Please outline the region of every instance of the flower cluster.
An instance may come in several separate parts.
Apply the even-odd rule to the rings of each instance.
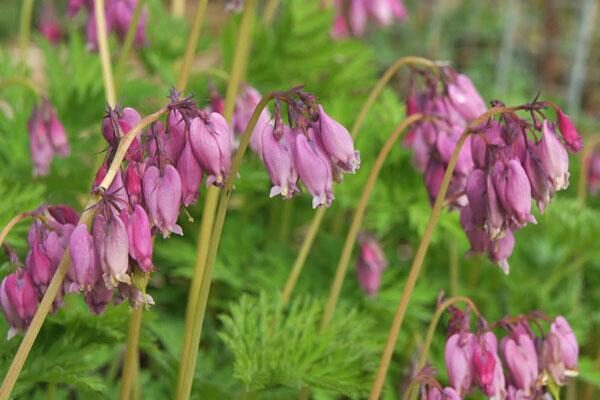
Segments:
[[[369,296],[375,296],[379,289],[381,282],[381,276],[383,271],[387,266],[387,260],[377,240],[373,236],[366,234],[361,234],[359,237],[359,254],[356,263],[356,271],[359,284],[363,291]]]
[[[30,151],[31,157],[34,165],[33,176],[43,176],[48,175],[52,159],[54,155],[67,156],[70,152],[67,135],[63,126],[57,116],[56,111],[47,99],[44,99],[34,107],[28,122],[28,127]]]
[[[120,40],[124,40],[132,20],[137,0],[105,0],[106,29],[108,33],[115,32]],[[88,48],[92,50],[97,50],[98,46],[96,24],[96,19],[93,0],[69,0],[67,6],[67,16],[74,17],[84,6],[87,12],[86,36]],[[135,33],[135,45],[142,46],[146,45],[145,27],[147,16],[147,7],[143,8]]]
[[[513,232],[536,220],[531,213],[531,203],[534,199],[542,213],[556,191],[568,187],[568,150],[577,151],[582,148],[582,141],[570,119],[553,103],[537,101],[515,108],[529,113],[530,119],[523,119],[513,111],[504,112],[498,119],[490,119],[474,129],[473,135],[467,138],[458,158],[447,193],[447,203],[461,210],[461,223],[471,243],[471,253],[485,253],[508,274],[508,260],[514,246]],[[406,143],[412,147],[416,166],[424,172],[425,184],[432,202],[437,195],[451,155],[460,136],[470,123],[486,111],[485,105],[470,80],[444,67],[439,80],[436,74],[426,75],[424,88],[417,89],[413,83],[407,101],[407,114],[421,113],[432,116],[433,120],[420,123],[408,135]],[[542,110],[549,106],[553,107],[557,114],[556,124],[547,120]],[[493,106],[504,106],[499,102],[493,102]]]
[[[313,208],[330,205],[334,198],[332,185],[334,181],[340,182],[344,173],[354,173],[360,166],[359,152],[355,150],[353,141],[347,129],[328,115],[312,95],[303,92],[299,87],[288,92],[276,95],[274,114],[272,118],[266,109],[260,114],[250,141],[250,147],[262,160],[273,184],[270,194],[271,197],[278,195],[288,199],[299,193],[298,180],[300,179],[309,193],[313,196],[312,204]],[[239,133],[241,127],[246,125],[254,108],[261,98],[257,91],[248,87],[237,101],[233,129]],[[287,105],[287,113],[288,125],[283,123],[281,106],[283,102]]]
[[[461,399],[477,388],[488,398],[497,400],[542,399],[547,392],[558,386],[565,385],[569,377],[577,376],[577,365],[579,350],[577,340],[570,326],[564,317],[558,316],[553,321],[538,312],[512,317],[506,317],[494,324],[489,325],[480,317],[478,331],[474,333],[469,330],[469,314],[453,307],[445,349],[445,362],[450,386],[442,390],[438,383],[429,384],[429,389],[422,398],[429,399]],[[491,327],[501,328],[508,334],[499,341]],[[544,321],[550,322],[550,329],[544,333],[541,326]],[[532,329],[530,323],[541,333],[537,336]]]
[[[91,312],[102,313],[111,301],[119,302],[128,299],[133,307],[153,304],[153,299],[145,293],[145,283],[153,269],[153,236],[159,234],[167,239],[172,233],[183,235],[182,229],[177,223],[180,209],[196,203],[203,178],[207,185],[223,186],[230,174],[233,133],[221,113],[202,110],[189,98],[181,98],[177,92],[172,92],[166,121],[153,123],[148,130],[129,137],[133,128],[142,122],[140,114],[133,108],[109,108],[102,122],[102,134],[108,144],[105,158],[96,175],[91,191],[101,199],[89,212],[94,213],[90,232],[85,224],[79,223],[78,213],[66,206],[46,206],[30,214],[35,219],[28,236],[30,250],[23,268],[16,255],[10,257],[17,269],[3,280],[0,292],[0,306],[11,327],[9,337],[28,326],[67,248],[71,261],[65,282],[55,304],[59,307],[64,293],[82,292]],[[333,198],[332,179],[339,179],[342,172],[354,172],[360,161],[347,130],[326,114],[313,96],[297,88],[272,95],[276,103],[273,120],[268,111],[261,113],[260,123],[253,133],[261,139],[254,142],[273,182],[272,196],[278,193],[287,198],[297,192],[299,178],[313,196],[313,206],[329,205]],[[45,172],[53,151],[65,154],[68,150],[63,129],[56,129],[57,119],[46,101],[40,109],[36,109],[30,125],[33,158],[38,172]],[[257,92],[247,88],[239,99],[233,124],[238,131],[244,128],[260,98]],[[130,139],[130,144],[110,186],[100,187],[124,138]],[[286,103],[288,125],[283,124],[281,108]],[[214,99],[211,108],[220,109],[219,102]]]
[[[61,39],[63,35],[60,21],[56,13],[54,2],[43,2],[40,9],[38,24],[38,29],[43,36],[52,44],[57,44]]]
[[[407,11],[402,0],[334,0],[334,6],[336,12],[332,29],[332,35],[336,38],[344,38],[350,36],[364,36],[368,22],[371,21],[380,26],[389,26],[395,21],[404,21],[407,16]]]

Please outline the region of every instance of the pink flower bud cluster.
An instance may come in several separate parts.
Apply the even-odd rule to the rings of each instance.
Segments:
[[[359,237],[359,253],[356,264],[356,271],[359,284],[367,296],[375,296],[379,289],[381,282],[381,276],[384,270],[387,266],[387,259],[377,240],[372,235],[362,234]]]
[[[530,120],[521,118],[514,112],[506,112],[497,119],[491,119],[477,128],[473,135],[468,137],[459,154],[447,193],[447,203],[460,210],[462,226],[469,238],[472,253],[485,253],[508,274],[509,268],[508,259],[512,253],[515,242],[513,232],[536,221],[532,214],[531,204],[534,199],[542,213],[556,191],[567,188],[569,179],[567,150],[578,151],[582,146],[582,141],[570,119],[556,106],[551,103],[536,101],[518,108],[530,113]],[[414,83],[407,99],[407,114],[421,113],[433,117],[432,121],[420,122],[409,134],[405,143],[412,147],[417,168],[424,171],[425,185],[432,201],[436,198],[452,153],[459,138],[471,122],[486,111],[485,104],[468,78],[445,68],[441,79],[434,75],[426,76],[424,88],[416,90]],[[557,125],[547,120],[542,110],[549,106],[555,108],[557,115]],[[502,106],[501,102],[494,102],[493,106]]]
[[[596,195],[599,193],[600,187],[600,154],[593,152],[586,161],[588,169],[588,173],[587,177],[588,181],[587,189],[591,194]]]
[[[52,44],[56,44],[62,39],[62,28],[60,24],[60,21],[57,15],[54,2],[44,2],[41,6],[38,23],[38,29],[43,36]]]
[[[543,397],[552,381],[556,385],[565,385],[568,377],[577,376],[578,345],[576,338],[566,319],[560,315],[551,322],[549,332],[537,337],[529,327],[530,320],[549,320],[542,315],[534,312],[527,316],[507,317],[492,326],[502,327],[508,334],[498,342],[498,338],[488,327],[484,319],[479,321],[479,330],[474,333],[469,330],[468,317],[457,323],[452,321],[445,347],[445,362],[450,387],[455,391],[457,397],[448,397],[460,399],[477,389],[490,399],[500,400],[539,399]]]
[[[108,33],[115,32],[121,41],[124,40],[132,20],[137,0],[105,0],[106,29]],[[73,17],[84,7],[87,13],[86,35],[88,48],[94,51],[98,49],[98,45],[96,25],[96,18],[93,0],[69,0],[67,6],[67,12],[68,16]],[[136,46],[144,46],[146,43],[145,26],[147,18],[147,7],[144,7],[136,29],[134,42]]]
[[[365,33],[369,20],[379,26],[387,27],[391,25],[396,21],[404,21],[407,16],[407,11],[402,0],[334,0],[334,6],[336,12],[332,29],[332,36],[336,38],[344,38],[350,36],[363,36]]]
[[[57,115],[56,111],[46,98],[34,107],[28,122],[28,128],[30,152],[34,166],[33,173],[34,176],[44,176],[48,175],[54,154],[63,157],[69,155],[70,149],[67,136],[64,128]]]
[[[276,104],[273,118],[266,109],[261,112],[250,140],[250,147],[262,160],[273,184],[269,197],[280,195],[287,200],[300,192],[298,180],[301,180],[307,190],[313,196],[312,207],[330,206],[334,198],[333,189],[333,181],[340,182],[344,173],[354,173],[360,167],[360,156],[347,129],[327,114],[314,97],[297,88],[275,97]],[[241,94],[236,103],[233,126],[235,132],[243,132],[255,107],[262,97],[254,88],[246,87],[245,91]],[[284,124],[282,119],[281,103],[287,103],[289,125]]]

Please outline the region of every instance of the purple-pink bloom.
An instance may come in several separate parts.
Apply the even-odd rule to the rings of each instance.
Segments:
[[[50,259],[43,248],[41,243],[35,243],[26,258],[25,264],[32,280],[39,294],[42,295],[45,291],[56,269],[56,265],[53,265]]]
[[[360,249],[356,264],[356,270],[359,284],[365,293],[369,296],[375,296],[379,289],[381,281],[381,276],[383,271],[387,265],[387,261],[383,252],[379,244],[375,238],[370,236],[359,237]]]
[[[99,281],[88,291],[84,292],[84,298],[87,305],[91,312],[98,315],[103,313],[107,306],[110,302],[113,296],[113,288],[106,287],[105,282]]]
[[[176,168],[181,179],[182,204],[186,207],[196,202],[199,193],[199,189],[202,179],[202,170],[193,153],[190,141],[186,141],[183,149],[177,161]]]
[[[445,347],[445,362],[448,374],[448,378],[451,385],[456,391],[459,396],[463,396],[470,390],[473,380],[473,372],[472,365],[473,351],[475,343],[475,336],[471,333],[455,333],[448,338]]]
[[[8,340],[18,333],[23,332],[31,321],[37,309],[38,297],[32,281],[27,271],[17,270],[4,278],[0,287],[0,305],[7,321],[9,322],[10,328],[7,335]]]
[[[287,142],[295,139],[289,127],[284,126],[284,134],[278,139],[271,124],[266,124],[261,132],[255,133],[261,135],[261,143],[262,159],[273,185],[270,192],[270,198],[280,194],[283,198],[290,198],[299,190],[296,185],[298,179],[298,175],[293,163],[291,147],[292,143]]]
[[[127,228],[128,241],[129,245],[129,255],[138,262],[139,267],[145,272],[149,272],[153,269],[152,256],[153,249],[152,244],[151,229],[149,219],[147,213],[141,205],[137,204],[134,208],[132,213],[128,213],[126,210],[122,210],[120,215]]]
[[[535,346],[531,336],[526,333],[520,333],[503,339],[501,343],[502,351],[509,372],[513,382],[517,388],[523,390],[524,394],[529,395],[536,389],[539,374],[538,357]]]
[[[181,181],[178,172],[171,164],[165,166],[162,172],[155,166],[151,166],[146,169],[143,179],[143,187],[145,203],[150,219],[155,226],[162,232],[164,238],[168,237],[171,232],[180,235],[184,234],[181,227],[176,223],[181,203]]]
[[[71,259],[71,264],[67,272],[67,275],[70,282],[66,288],[66,292],[73,292],[81,290],[89,291],[101,277],[101,271],[96,258],[93,236],[89,233],[86,224],[79,224],[73,231],[70,237],[69,244],[69,248]]]
[[[63,157],[68,155],[70,151],[65,130],[58,118],[55,110],[46,98],[39,105],[35,106],[28,122],[28,129],[30,145],[30,151],[34,167],[34,176],[44,176],[48,174],[52,159],[55,154]]]
[[[500,360],[497,353],[497,338],[492,332],[488,331],[474,340],[473,349],[473,359],[472,357],[474,376],[475,380],[484,393],[494,399],[500,399],[504,398],[506,394],[504,374]]]
[[[127,230],[122,220],[112,212],[108,212],[108,216],[99,213],[94,219],[93,224],[93,237],[99,264],[103,273],[104,278],[107,287],[116,287],[119,282],[130,284],[131,279],[128,273],[129,265],[129,246]]]
[[[324,205],[329,207],[334,197],[332,190],[332,177],[331,166],[328,160],[324,158],[317,150],[317,143],[313,140],[309,140],[304,134],[300,133],[296,135],[296,142],[292,147],[294,164],[298,172],[300,178],[309,192],[313,196],[312,205],[314,208]]]
[[[344,171],[353,173],[360,167],[360,157],[359,152],[354,149],[354,144],[351,135],[345,127],[325,113],[323,107],[319,104],[319,128],[317,131],[324,149],[331,158],[333,163]]]
[[[212,113],[207,124],[198,117],[192,119],[189,130],[189,138],[194,155],[202,168],[208,175],[206,181],[207,185],[213,184],[216,186],[223,186],[228,175],[231,165],[231,135],[226,122],[220,114],[216,113]]]
[[[542,346],[542,366],[559,385],[565,384],[568,377],[573,377],[578,375],[578,368],[577,368],[579,352],[579,347],[575,336],[570,326],[564,317],[558,316],[551,325],[548,335]]]
[[[578,134],[575,126],[568,115],[563,112],[560,108],[556,107],[557,115],[557,123],[559,128],[561,132],[566,145],[569,150],[573,152],[579,152],[583,147],[583,141],[582,137]]]

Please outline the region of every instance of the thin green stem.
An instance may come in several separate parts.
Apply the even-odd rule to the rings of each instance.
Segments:
[[[106,26],[105,5],[105,0],[95,0],[94,3],[95,9],[96,25],[99,51],[102,65],[102,73],[107,103],[112,107],[116,107],[116,93],[112,71]]]
[[[208,299],[215,262],[229,202],[233,188],[234,181],[240,167],[242,159],[248,146],[249,140],[258,120],[259,115],[273,97],[273,92],[261,99],[248,123],[233,161],[229,175],[225,183],[218,205],[207,258],[195,312],[194,317],[192,340],[186,368],[184,372],[183,388],[178,394],[177,400],[185,400],[189,398],[197,359],[197,351],[200,341],[202,327]]]
[[[210,285],[212,270],[209,266],[209,246],[215,235],[213,226],[215,211],[219,190],[211,187],[208,191],[197,247],[196,261],[193,278],[191,284],[186,315],[183,350],[180,366],[176,397],[179,400],[188,399],[191,391],[195,370],[203,320],[208,294],[203,300],[203,291],[207,292]],[[226,95],[224,109],[224,116],[227,121],[231,121],[235,102],[241,81],[244,74],[250,49],[256,10],[257,0],[250,0],[246,2],[238,34],[236,49]],[[233,169],[235,162],[232,167],[228,181],[232,182],[237,170]],[[187,57],[188,51],[186,51],[186,58],[191,65],[191,56]],[[183,68],[181,74],[187,74]],[[181,82],[187,82],[187,78]]]
[[[590,166],[591,156],[596,147],[600,144],[600,134],[595,134],[588,139],[586,143],[585,147],[581,155],[580,162],[580,174],[578,184],[578,200],[581,207],[584,207],[587,199],[588,188],[589,170]]]
[[[442,64],[425,58],[413,56],[407,56],[397,60],[389,67],[378,81],[371,91],[366,101],[363,105],[359,113],[351,130],[353,138],[355,137],[363,123],[368,112],[389,82],[394,75],[404,66],[412,66],[416,65],[436,69]]]
[[[309,252],[315,239],[326,211],[326,207],[320,207],[315,213],[297,256],[283,290],[282,293],[282,302],[284,305],[288,303],[291,297],[291,295],[296,284]]]
[[[186,371],[188,371],[188,359],[192,351],[191,348],[196,327],[194,319],[205,268],[208,252],[208,248],[213,227],[215,214],[220,191],[217,187],[212,186],[207,189],[197,244],[194,271],[188,294],[182,351],[181,355],[177,391],[178,393],[183,390]]]
[[[403,66],[416,65],[420,65],[435,68],[441,64],[419,57],[410,56],[398,59],[383,75],[372,89],[367,99],[361,108],[357,118],[350,131],[352,139],[356,139],[357,136],[369,111],[393,75]],[[303,268],[325,213],[327,208],[320,208],[315,214],[311,223],[309,231],[302,244],[301,249],[296,258],[287,281],[282,292],[284,304],[288,302]]]
[[[115,69],[115,84],[118,89],[120,85],[123,77],[124,69],[128,60],[131,49],[132,49],[135,38],[138,25],[146,0],[138,0],[134,9],[133,15],[121,49]]]
[[[0,247],[2,246],[9,232],[21,221],[30,216],[31,216],[31,212],[23,212],[16,215],[12,218],[8,222],[3,228],[0,232]]]
[[[120,391],[119,400],[129,400],[137,371],[138,357],[138,345],[142,321],[143,309],[141,306],[138,308],[134,308],[130,319],[125,358],[123,368]]]
[[[208,2],[208,0],[199,0],[198,3],[194,20],[184,55],[184,58],[176,88],[180,91],[184,90],[187,85],[188,78],[190,73],[191,65],[194,57],[200,34]],[[174,0],[174,12],[175,10],[175,5],[181,3],[179,7],[181,8],[181,15],[177,16],[183,16],[184,2],[179,2],[178,0]]]
[[[441,317],[447,308],[459,302],[467,303],[472,310],[476,315],[480,315],[480,314],[476,306],[469,298],[461,296],[455,296],[457,297],[452,297],[446,300],[438,306],[432,318],[422,347],[422,351],[415,369],[416,372],[420,371],[425,365],[437,326]],[[408,390],[403,394],[403,399],[411,399],[415,397],[417,393],[415,390]]]
[[[276,12],[279,4],[279,0],[268,0],[264,8],[263,15],[263,24],[266,26],[270,26],[272,22]]]
[[[23,338],[0,387],[0,400],[7,400],[11,393],[32,347],[60,289],[70,264],[70,256],[67,248],[47,289]],[[155,121],[166,112],[166,107],[144,118],[126,135],[122,138],[111,164],[99,187],[106,190],[113,181],[120,166],[124,159],[125,155],[135,136],[151,123]],[[90,224],[94,213],[93,208],[101,198],[97,195],[93,195],[88,201],[78,223]]]
[[[30,34],[33,9],[33,0],[23,0],[21,12],[20,24],[19,41],[21,62],[23,69],[26,65],[27,59],[27,50],[28,50]]]
[[[352,253],[366,210],[369,198],[385,161],[392,149],[394,145],[408,127],[412,124],[424,119],[423,114],[414,114],[402,121],[388,138],[380,150],[374,163],[369,172],[369,174],[358,202],[353,217],[336,270],[336,272],[321,322],[321,329],[325,329],[329,324],[333,316],[340,294],[343,282],[349,266]]]
[[[33,81],[27,78],[23,77],[13,77],[0,80],[0,89],[11,86],[21,86],[28,89],[38,97],[43,96],[44,94],[43,90],[36,85]]]
[[[461,135],[457,142],[444,175],[441,186],[432,209],[424,234],[416,253],[397,309],[392,322],[388,336],[380,362],[379,368],[375,378],[369,400],[375,400],[379,399],[384,382],[394,349],[414,287],[421,270],[435,227],[439,219],[450,181],[457,162],[460,151],[465,141],[470,134],[472,129],[479,126],[493,116],[502,113],[515,111],[519,108],[501,107],[496,107],[489,110],[473,121]]]

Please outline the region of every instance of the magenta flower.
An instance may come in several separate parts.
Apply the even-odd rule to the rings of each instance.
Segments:
[[[497,338],[493,333],[488,331],[474,340],[472,361],[475,380],[483,392],[488,396],[495,399],[499,399],[504,398],[506,394],[504,374],[500,360],[497,353]]]
[[[571,152],[576,152],[580,151],[583,147],[583,141],[582,137],[578,134],[575,126],[568,115],[565,114],[561,109],[557,107],[556,109],[557,113],[557,120],[558,126],[561,132],[566,145]]]
[[[162,233],[164,238],[167,238],[171,232],[180,235],[184,234],[181,227],[176,224],[182,197],[181,180],[177,171],[172,165],[166,165],[162,172],[155,166],[151,166],[146,169],[143,179],[143,187],[145,203],[151,221]]]
[[[344,171],[353,173],[360,167],[360,159],[359,152],[354,149],[353,141],[347,129],[339,123],[330,117],[324,112],[323,107],[319,105],[319,127],[318,134],[324,149],[331,158],[333,163],[338,166]]]
[[[48,174],[52,159],[55,154],[63,157],[68,155],[70,151],[66,134],[64,128],[58,119],[56,111],[47,99],[34,107],[32,114],[28,122],[28,128],[30,144],[30,151],[34,167],[34,176],[44,176]]]
[[[43,248],[41,243],[36,243],[28,254],[26,260],[25,264],[30,275],[31,279],[39,294],[43,294],[51,280],[57,266],[53,264]]]
[[[448,378],[451,385],[456,391],[459,396],[464,396],[470,389],[474,378],[472,364],[473,355],[475,343],[475,336],[470,333],[455,333],[448,338],[445,348],[445,362],[448,373]]]
[[[259,132],[262,138],[261,141],[262,159],[273,184],[270,193],[270,198],[280,194],[283,198],[290,198],[299,190],[296,185],[298,178],[298,174],[295,169],[292,157],[291,144],[286,141],[294,137],[287,125],[284,129],[290,132],[284,133],[281,138],[276,138],[274,130],[269,123],[264,128],[262,132]]]
[[[538,358],[534,342],[529,334],[525,333],[504,338],[501,343],[503,353],[512,381],[517,388],[523,391],[523,394],[529,396],[535,390],[538,383],[539,370],[538,369]]]
[[[334,3],[336,13],[332,30],[332,36],[336,38],[344,38],[351,35],[356,36],[363,36],[366,30],[368,22],[372,20],[376,25],[385,27],[394,23],[394,21],[402,21],[406,19],[407,13],[405,6],[401,0],[336,0]]]
[[[12,338],[16,334],[24,331],[31,321],[37,309],[38,297],[32,281],[28,273],[22,270],[18,270],[5,277],[0,286],[0,307],[10,327],[7,335],[7,339]]]
[[[549,334],[543,344],[542,349],[542,366],[559,385],[565,384],[568,377],[573,377],[578,375],[577,362],[578,364],[579,347],[575,336],[570,326],[564,317],[558,316],[551,325]]]
[[[387,266],[387,260],[379,244],[375,238],[370,236],[364,236],[359,238],[360,246],[360,250],[356,265],[356,270],[359,284],[365,293],[369,296],[375,296],[379,289],[381,281],[381,276],[383,271]]]
[[[182,204],[186,207],[196,202],[199,193],[199,189],[202,179],[202,170],[193,153],[190,141],[187,140],[177,162],[176,168],[181,179],[182,193]]]
[[[207,185],[213,184],[216,186],[222,186],[229,173],[231,165],[231,135],[226,122],[220,114],[216,113],[212,113],[207,124],[199,117],[192,119],[189,130],[189,138],[194,155],[202,168],[208,175],[206,181]]]
[[[75,292],[80,290],[89,291],[101,277],[101,271],[96,258],[93,236],[89,233],[86,224],[79,224],[73,231],[70,237],[69,249],[71,257],[71,265],[67,273],[68,279],[72,282],[66,287],[67,292]]]
[[[149,272],[153,269],[152,256],[153,247],[152,246],[151,229],[149,219],[144,209],[141,205],[137,204],[134,208],[132,213],[128,213],[126,210],[122,210],[120,216],[126,226],[129,246],[129,254],[133,259],[137,261],[141,269],[145,272]]]
[[[302,181],[309,192],[313,196],[312,205],[314,208],[324,205],[329,207],[333,199],[331,165],[317,150],[317,142],[308,139],[304,134],[296,134],[296,143],[292,147],[294,164]]]
[[[141,203],[143,199],[142,186],[142,178],[143,174],[142,172],[143,164],[138,163],[134,162],[129,162],[125,171],[124,176],[124,180],[125,190],[128,196],[131,207]]]
[[[108,216],[99,213],[94,219],[93,224],[93,237],[99,264],[103,273],[104,278],[107,287],[116,287],[119,282],[130,284],[131,279],[128,273],[129,267],[129,246],[127,230],[122,220],[112,212],[108,212]]]
[[[134,108],[127,107],[122,110],[118,108],[113,110],[109,109],[102,123],[102,133],[104,137],[111,146],[117,146],[122,136],[126,135],[134,127],[141,121],[141,116]],[[131,161],[141,161],[142,152],[140,139],[138,135],[134,140],[127,151],[126,160]]]

